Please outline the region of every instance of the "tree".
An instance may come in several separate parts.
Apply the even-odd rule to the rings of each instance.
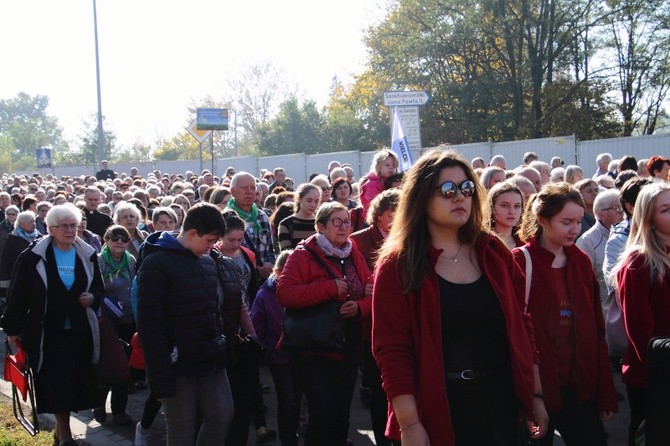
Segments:
[[[609,26],[608,48],[604,51],[606,60],[612,59],[616,60],[616,81],[621,100],[619,108],[623,121],[623,136],[629,136],[635,131],[645,134],[652,134],[656,128],[658,118],[663,111],[662,107],[670,86],[670,25],[668,21],[670,14],[670,4],[662,0],[613,0],[607,3],[612,11]]]
[[[82,124],[82,132],[79,136],[79,146],[76,152],[80,164],[96,164],[100,161],[98,153],[99,147],[99,136],[97,115],[93,114],[86,120]],[[104,143],[104,148],[103,158],[110,158],[116,149],[116,134],[105,123],[105,118],[103,115]]]
[[[431,101],[422,111],[422,135],[425,145],[436,145],[442,142],[454,143],[548,136],[565,101],[579,100],[583,88],[597,88],[598,83],[586,77],[588,65],[582,62],[592,51],[588,30],[602,22],[604,17],[594,0],[403,0],[397,0],[385,19],[367,32],[366,42],[370,50],[370,71],[383,72],[389,80],[386,89],[422,89],[431,92]],[[555,103],[543,96],[558,79],[569,81],[575,88],[561,90],[568,95]],[[575,61],[579,62],[579,79],[574,78]],[[579,106],[585,112],[590,111],[587,103]],[[594,92],[582,97],[589,98],[598,92]],[[583,87],[576,86],[583,81]]]
[[[290,87],[288,82],[284,80],[285,76],[283,72],[267,61],[258,64],[252,65],[240,71],[237,77],[228,79],[227,84],[229,88],[230,102],[237,116],[238,124],[244,134],[252,134],[260,127],[267,124],[278,112],[281,104],[295,94],[295,87]]]
[[[313,101],[307,101],[301,107],[297,98],[293,97],[283,103],[280,110],[275,119],[257,129],[255,133],[257,140],[257,149],[259,154],[287,154],[301,152],[310,154],[328,151],[323,144],[323,138],[321,137],[322,119]]]
[[[49,98],[44,95],[37,95],[33,97],[20,91],[15,98],[0,100],[0,146],[0,152],[11,155],[10,162],[4,164],[8,170],[35,168],[35,152],[37,148],[48,146],[56,149],[67,149],[67,145],[62,137],[62,130],[59,126],[56,118],[47,114],[46,110],[49,104]]]
[[[167,161],[187,159],[196,159],[200,157],[199,144],[189,133],[184,132],[175,136],[168,140],[163,140],[155,150],[153,155],[156,160],[163,161]],[[211,157],[208,150],[204,150],[203,159],[211,159]]]
[[[129,148],[124,148],[115,150],[111,157],[111,160],[116,163],[121,162],[133,162],[131,161],[147,162],[151,161],[152,150],[151,146],[144,143],[140,140],[136,140]]]

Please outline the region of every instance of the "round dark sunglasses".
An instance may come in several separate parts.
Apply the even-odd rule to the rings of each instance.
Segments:
[[[131,240],[128,238],[123,236],[119,236],[113,235],[114,236],[110,236],[109,239],[112,242],[118,242],[120,241],[124,243],[127,243]]]
[[[448,199],[453,198],[456,194],[457,190],[460,190],[464,197],[470,197],[474,195],[476,190],[476,187],[474,182],[470,180],[467,180],[458,185],[451,181],[446,181],[436,188],[440,191],[441,195]]]

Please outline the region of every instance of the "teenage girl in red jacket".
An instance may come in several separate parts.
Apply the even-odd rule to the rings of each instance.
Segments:
[[[532,262],[532,277],[527,311],[532,315],[535,338],[540,356],[540,375],[549,414],[549,433],[539,444],[551,445],[553,441],[553,430],[557,429],[567,445],[607,445],[602,421],[609,419],[618,408],[605,339],[604,323],[599,299],[598,284],[589,259],[574,243],[579,236],[584,210],[584,203],[579,191],[567,183],[549,184],[530,199],[526,207],[521,234]],[[518,248],[512,252],[522,269],[526,268],[525,254]]]

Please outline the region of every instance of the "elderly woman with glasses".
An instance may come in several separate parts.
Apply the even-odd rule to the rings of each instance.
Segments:
[[[344,445],[347,441],[350,408],[362,351],[362,339],[361,320],[369,320],[371,307],[371,273],[363,256],[349,238],[352,224],[346,207],[336,202],[321,204],[316,214],[316,234],[299,243],[295,251],[289,257],[278,281],[276,292],[279,303],[286,308],[303,309],[333,300],[341,302],[339,314],[346,322],[344,328],[345,341],[341,352],[325,353],[316,348],[312,351],[289,351],[290,363],[307,400],[310,414],[306,432],[306,445]]]
[[[81,212],[72,203],[52,207],[46,218],[49,234],[21,253],[13,270],[8,303],[3,319],[3,327],[12,348],[20,345],[27,352],[29,363],[35,375],[35,388],[38,413],[54,413],[56,421],[55,441],[62,446],[73,446],[77,444],[73,439],[69,424],[70,412],[92,408],[95,403],[95,384],[93,364],[100,352],[93,340],[97,335],[97,319],[94,310],[98,308],[104,293],[104,287],[95,250],[77,237],[77,228],[81,219]]]
[[[125,227],[128,231],[131,237],[130,243],[128,247],[128,252],[136,258],[141,245],[149,234],[148,232],[139,229],[139,226],[141,218],[141,212],[134,204],[127,202],[121,202],[115,207],[113,220],[115,224]]]

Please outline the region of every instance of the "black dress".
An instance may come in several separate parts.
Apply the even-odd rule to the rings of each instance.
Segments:
[[[471,284],[455,284],[439,277],[443,351],[446,384],[452,424],[457,446],[470,445],[514,445],[516,441],[520,404],[515,394],[508,350],[509,346],[504,316],[497,297],[487,279],[482,276]],[[459,374],[465,370],[472,370],[476,373],[466,372],[465,377],[478,376],[473,379],[462,379]]]
[[[78,255],[75,256],[75,281],[68,291],[58,273],[52,245],[46,249],[46,269],[48,285],[46,311],[44,318],[43,362],[40,370],[35,376],[35,388],[38,413],[59,413],[89,409],[95,406],[95,383],[92,362],[92,341],[90,329],[85,312],[79,303],[79,295],[86,290],[87,282],[86,271]],[[65,329],[66,317],[71,328]]]

